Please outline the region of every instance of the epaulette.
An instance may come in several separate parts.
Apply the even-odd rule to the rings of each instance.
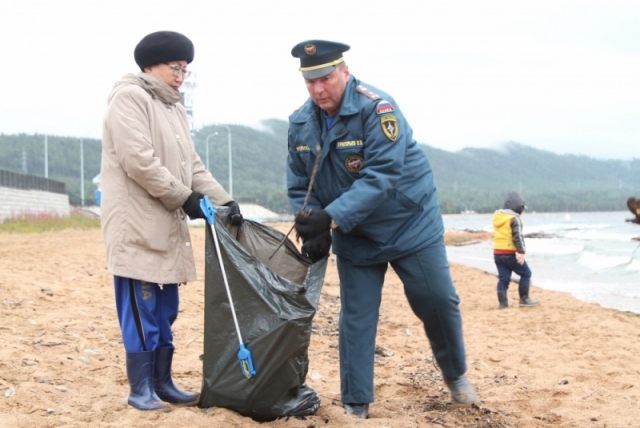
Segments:
[[[373,101],[381,99],[381,97],[362,85],[358,85],[355,89],[359,93],[365,96]]]

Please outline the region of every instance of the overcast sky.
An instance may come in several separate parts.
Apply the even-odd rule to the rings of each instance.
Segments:
[[[454,152],[465,147],[498,147],[509,140],[557,153],[582,154],[599,158],[639,158],[640,137],[640,1],[496,0],[492,1],[286,0],[168,1],[108,0],[4,1],[0,15],[0,50],[4,58],[0,112],[0,133],[35,133],[100,138],[102,117],[110,88],[124,74],[138,71],[133,58],[134,47],[148,32],[171,30],[185,33],[195,44],[195,59],[189,68],[197,73],[194,114],[196,127],[216,123],[255,125],[266,118],[286,119],[308,96],[290,49],[300,41],[317,38],[341,41],[352,46],[344,56],[354,76],[391,94],[410,123],[417,141]]]

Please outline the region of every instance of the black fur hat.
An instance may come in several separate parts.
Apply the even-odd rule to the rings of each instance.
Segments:
[[[194,46],[190,39],[182,34],[171,31],[159,31],[147,35],[138,43],[134,51],[134,57],[137,64],[143,72],[146,67],[158,64],[173,61],[184,61],[191,63],[194,57]]]

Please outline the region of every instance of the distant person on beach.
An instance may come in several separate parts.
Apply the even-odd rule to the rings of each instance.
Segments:
[[[160,31],[145,36],[134,49],[134,58],[141,71],[137,74],[128,74],[115,84],[109,96],[103,124],[101,176],[101,220],[109,273],[114,275],[116,307],[126,354],[126,367],[130,388],[128,404],[140,410],[156,410],[168,407],[161,401],[178,404],[196,405],[198,393],[182,391],[173,384],[171,369],[174,351],[172,325],[177,318],[179,305],[179,285],[197,278],[187,219],[204,217],[198,202],[206,194],[214,204],[229,206],[232,224],[242,223],[242,217],[238,205],[207,170],[194,149],[185,109],[179,102],[181,98],[179,88],[189,75],[187,66],[194,59],[194,46],[186,36],[176,32]]]
[[[288,195],[295,214],[295,228],[303,242],[302,250],[313,262],[327,257],[333,242],[340,282],[341,310],[339,324],[339,348],[342,405],[348,414],[367,419],[370,405],[374,400],[374,364],[376,336],[384,277],[390,264],[403,283],[405,293],[415,315],[421,320],[447,387],[451,392],[454,404],[470,405],[477,400],[476,391],[466,377],[466,361],[458,296],[452,281],[443,238],[444,227],[438,205],[432,170],[427,158],[412,136],[412,130],[394,99],[387,94],[351,76],[342,54],[350,48],[345,44],[321,40],[310,40],[297,44],[290,53],[300,60],[300,70],[310,98],[289,117],[288,150]],[[307,196],[315,165],[317,170],[313,187]],[[307,212],[299,213],[308,198]]]
[[[634,215],[635,217],[631,219],[627,220],[627,221],[635,223],[640,224],[640,199],[637,199],[633,197],[629,197],[627,201],[627,205],[629,209]]]
[[[513,271],[520,276],[519,285],[520,307],[530,307],[538,305],[539,301],[529,298],[530,281],[532,273],[525,259],[526,250],[523,233],[522,221],[520,217],[525,208],[525,202],[521,195],[515,191],[509,193],[505,201],[502,209],[495,211],[493,218],[494,234],[494,259],[498,272],[497,292],[500,309],[509,307],[507,292]]]

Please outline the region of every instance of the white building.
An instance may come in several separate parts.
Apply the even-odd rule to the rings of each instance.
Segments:
[[[187,114],[190,128],[193,132],[194,127],[193,110],[193,95],[196,85],[197,87],[196,77],[196,73],[192,71],[190,75],[183,83],[180,87],[180,91],[181,97],[180,103],[185,107]]]

